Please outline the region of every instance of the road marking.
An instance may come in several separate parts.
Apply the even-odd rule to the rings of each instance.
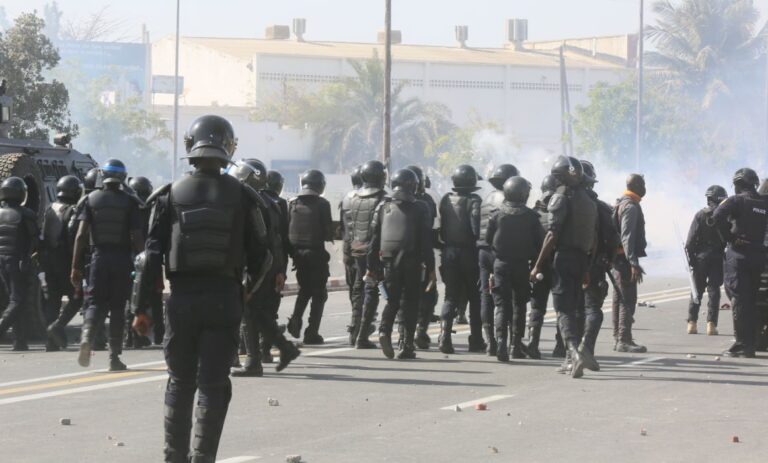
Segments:
[[[455,404],[440,408],[440,410],[448,410],[453,411],[457,407],[462,408],[472,407],[480,403],[488,403],[496,401],[502,400],[513,397],[515,395],[494,395],[491,396],[474,400],[457,404]]]
[[[253,461],[260,459],[262,457],[254,456],[236,456],[238,457],[233,457],[222,460],[217,460],[217,463],[242,463],[246,462]]]
[[[647,364],[657,362],[666,358],[664,357],[652,357],[648,358],[642,359],[636,361],[620,364],[616,366],[623,367],[630,367]]]
[[[107,374],[67,380],[12,388],[0,389],[0,395],[4,395],[53,388],[63,386],[67,386],[91,382],[106,381],[141,375],[145,373],[141,371],[136,372],[128,371],[127,372]]]
[[[52,380],[82,376],[84,376],[96,373],[108,373],[108,369],[99,369],[97,370],[86,370],[78,372],[62,374],[50,376],[33,378],[29,379],[12,381],[3,383],[0,383],[0,387],[16,386],[19,385]],[[142,367],[162,364],[166,364],[164,360],[159,361],[155,361],[136,364],[128,365],[129,370]]]
[[[156,381],[169,378],[167,374],[158,375],[141,378],[137,378],[102,384],[59,390],[8,398],[4,399],[0,399],[0,406],[34,400],[73,394],[95,391]]]

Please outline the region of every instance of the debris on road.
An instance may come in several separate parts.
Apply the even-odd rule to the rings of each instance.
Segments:
[[[656,308],[656,305],[652,303],[647,303],[647,307],[650,308]]]
[[[289,455],[287,456],[286,457],[286,462],[289,463],[301,463],[302,461],[301,455]]]
[[[479,403],[475,405],[475,409],[479,411],[486,411],[487,409],[487,404],[483,403]]]
[[[687,354],[686,357],[690,359],[692,359],[696,358],[696,355],[692,354]]]
[[[722,359],[718,356],[716,356],[715,358],[714,356],[714,361],[719,361]]]
[[[69,418],[61,418],[60,421],[60,425],[67,426],[71,425],[71,419]]]
[[[123,442],[119,441],[114,444],[117,447],[123,447],[125,444]]]
[[[640,433],[641,436],[647,436],[647,432],[645,428],[641,428]]]
[[[732,436],[732,443],[740,443],[739,437],[737,436]]]
[[[490,446],[488,447],[491,452],[492,453],[497,454],[499,453],[498,449],[494,446]]]
[[[721,305],[720,310],[731,310],[731,308],[730,304],[726,303]]]
[[[459,405],[455,405],[454,410],[456,412],[461,412],[462,410],[460,406]]]
[[[278,400],[273,398],[268,398],[268,405],[271,406],[276,407],[280,405]]]
[[[647,307],[648,305],[649,304],[645,301],[638,301],[637,305],[640,307]]]

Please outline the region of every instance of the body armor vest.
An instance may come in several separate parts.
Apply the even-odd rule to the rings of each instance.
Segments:
[[[171,273],[232,277],[241,278],[244,265],[244,237],[243,188],[239,182],[229,175],[191,175],[173,184],[169,196],[172,215],[171,245],[166,259]]]
[[[420,210],[414,202],[389,200],[382,204],[381,221],[381,241],[380,248],[383,258],[392,258],[401,253],[414,251],[417,243],[415,221],[420,219],[413,213]]]
[[[441,202],[440,212],[441,218],[441,237],[446,246],[457,247],[469,247],[474,245],[476,241],[473,235],[471,221],[472,219],[470,209],[471,203],[476,197],[476,195],[461,195],[454,193],[448,193]]]
[[[91,244],[96,247],[105,246],[117,246],[130,247],[130,216],[132,208],[137,207],[135,200],[120,190],[98,190],[91,193],[87,196],[88,206],[92,212],[91,235]]]
[[[304,195],[293,198],[289,203],[288,211],[289,223],[289,228],[288,232],[290,242],[293,246],[301,248],[316,248],[324,246],[324,224],[320,201],[320,197],[312,195]]]
[[[722,253],[724,246],[724,242],[716,226],[713,218],[714,208],[708,207],[701,210],[701,222],[699,226],[700,232],[695,244],[695,253],[706,252],[710,252],[715,251],[719,253]]]
[[[579,187],[572,189],[568,198],[568,214],[562,230],[561,235],[558,239],[558,249],[578,249],[588,254],[592,253],[596,245],[598,222],[597,207],[595,203],[588,195],[584,189]]]
[[[363,255],[367,252],[368,246],[372,237],[372,221],[377,207],[383,198],[384,192],[380,191],[372,195],[364,196],[357,195],[350,201],[350,208],[347,212],[347,220],[348,232],[353,254],[358,255]]]
[[[67,238],[69,235],[69,222],[75,207],[74,205],[60,202],[54,202],[46,212],[44,222],[43,236],[47,248],[52,249],[56,249],[62,246],[66,247],[69,244]]]
[[[499,207],[497,217],[497,229],[493,239],[493,250],[498,259],[508,262],[515,261],[528,261],[536,259],[538,255],[538,245],[536,241],[540,226],[538,214],[526,207],[504,203]]]
[[[486,239],[488,224],[493,213],[498,210],[504,201],[504,195],[502,191],[496,190],[492,192],[483,200],[480,212],[479,237],[477,241],[479,246],[487,246]]]
[[[271,245],[274,259],[273,268],[278,269],[282,269],[285,264],[286,254],[283,246],[281,224],[282,220],[282,216],[279,204],[269,195],[265,193],[260,193],[268,206],[267,211],[268,225],[269,229],[268,232],[272,239]]]
[[[19,256],[20,252],[20,236],[24,229],[24,218],[20,210],[16,207],[0,207],[0,255],[8,255]]]
[[[758,246],[764,243],[768,213],[768,201],[764,198],[756,194],[748,193],[741,195],[743,199],[738,215],[733,221],[732,232],[735,236],[750,243],[750,245]]]

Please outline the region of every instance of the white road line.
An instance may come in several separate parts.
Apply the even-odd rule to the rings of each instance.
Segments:
[[[659,300],[651,301],[650,302],[654,304],[658,304],[683,300],[686,300],[690,298],[690,294],[686,294],[686,295],[678,297],[671,298]]]
[[[146,377],[127,380],[118,381],[102,384],[72,388],[25,395],[3,399],[0,399],[0,406],[34,400],[73,394],[107,389],[144,383],[163,380],[168,378],[167,374],[163,374]]]
[[[100,369],[96,370],[86,370],[78,372],[42,377],[14,381],[2,383],[0,383],[0,388],[4,387],[20,385],[38,382],[82,376],[84,376],[95,373],[107,373],[108,369]],[[128,365],[129,369],[141,368],[141,367],[165,364],[165,360],[155,361]],[[74,364],[74,355],[72,358]]]
[[[496,401],[502,400],[513,397],[515,395],[495,395],[486,397],[466,402],[455,404],[440,408],[440,410],[448,410],[453,411],[457,406],[463,409],[463,408],[472,407],[480,403],[488,403]]]
[[[217,463],[241,463],[253,461],[260,459],[262,457],[254,456],[236,456],[238,457],[233,457],[221,460],[217,460]]]
[[[617,366],[622,367],[630,367],[647,364],[657,362],[665,359],[665,357],[652,357],[643,359],[631,362],[617,365]]]

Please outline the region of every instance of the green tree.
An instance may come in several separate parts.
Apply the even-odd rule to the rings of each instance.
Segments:
[[[344,79],[326,86],[316,93],[305,94],[293,87],[285,87],[282,93],[273,97],[254,111],[252,117],[259,121],[274,121],[287,126],[312,129],[314,138],[313,154],[316,163],[334,167],[340,171],[370,159],[380,159],[382,150],[384,88],[382,63],[375,54],[372,59],[361,61],[350,61],[356,77]],[[403,166],[423,158],[428,147],[455,129],[450,120],[449,110],[443,105],[424,102],[417,98],[406,98],[402,95],[404,84],[394,85],[392,92],[392,133],[391,146],[392,162],[394,166]]]
[[[45,26],[44,21],[33,13],[20,14],[15,21],[14,26],[0,36],[0,75],[7,80],[8,94],[14,98],[15,119],[11,127],[10,133],[12,137],[48,139],[51,131],[71,133],[74,137],[78,130],[71,120],[68,108],[69,94],[63,83],[55,79],[47,80],[45,75],[57,65],[60,59],[58,52],[52,43],[42,32]]]

